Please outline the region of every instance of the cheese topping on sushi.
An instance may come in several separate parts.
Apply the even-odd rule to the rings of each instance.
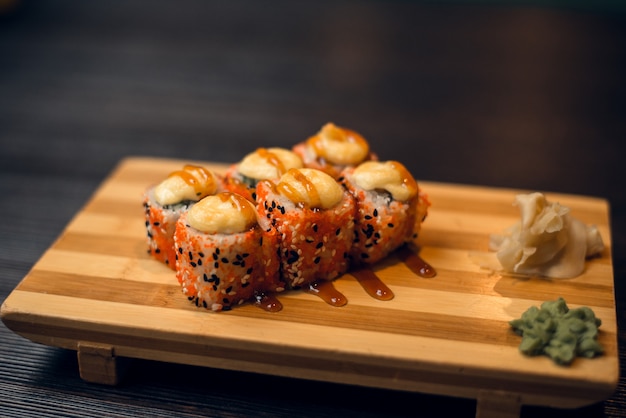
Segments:
[[[396,161],[389,161],[383,162],[373,161],[369,161],[359,165],[354,171],[353,176],[355,183],[360,187],[366,190],[385,190],[390,193],[395,200],[402,201],[407,201],[415,196],[418,191],[418,186],[416,181],[403,164]]]
[[[183,169],[171,173],[168,177],[155,187],[154,193],[156,201],[162,205],[169,205],[179,203],[186,200],[197,201],[206,196],[214,194],[217,189],[217,180],[214,174],[210,171],[202,167],[191,165],[185,165]]]
[[[302,168],[303,164],[302,160],[298,155],[291,151],[283,148],[274,147],[272,148],[259,148],[255,151],[245,156],[240,163],[238,169],[239,173],[247,177],[259,180],[266,179],[273,179],[278,178],[292,168]]]
[[[188,210],[187,221],[190,226],[202,232],[213,234],[233,234],[248,231],[257,224],[256,212],[252,203],[240,195],[228,192],[224,192],[214,195],[205,197]]]
[[[299,169],[291,169],[281,177],[276,187],[278,193],[295,203],[303,205],[310,208],[325,209],[330,209],[339,203],[342,199],[344,190],[342,188],[333,177],[317,169],[303,168]]]
[[[315,154],[320,157],[333,164],[346,165],[355,165],[365,160],[369,153],[369,145],[365,139],[359,134],[351,130],[339,127],[332,123],[327,123],[317,134],[307,140],[307,145],[314,150]]]

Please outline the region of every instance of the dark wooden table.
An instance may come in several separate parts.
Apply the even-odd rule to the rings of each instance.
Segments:
[[[626,124],[626,9],[613,2],[542,6],[522,3],[505,7],[494,3],[382,1],[262,2],[238,0],[227,2],[191,1],[23,2],[1,8],[0,25],[0,301],[10,293],[121,158],[130,154],[232,162],[259,145],[289,146],[314,132],[329,120],[360,131],[384,159],[400,159],[421,180],[508,187],[596,196],[610,200],[621,364],[626,353],[626,289],[622,280],[626,272],[626,194],[623,190]],[[34,416],[178,416],[474,416],[475,401],[364,388],[136,360],[126,378],[118,388],[89,384],[79,378],[75,352],[34,344],[0,325],[0,416]],[[576,411],[523,407],[522,416],[626,417],[626,379],[622,379],[613,398]]]

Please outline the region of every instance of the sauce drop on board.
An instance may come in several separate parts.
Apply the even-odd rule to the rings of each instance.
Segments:
[[[354,276],[366,292],[375,299],[386,301],[393,299],[395,295],[380,279],[370,267],[364,267],[348,273]]]
[[[436,271],[432,266],[426,262],[417,254],[405,246],[398,250],[398,255],[400,258],[407,266],[410,270],[421,277],[428,278],[436,277],[437,273]]]
[[[323,300],[330,305],[338,307],[343,306],[347,304],[347,298],[340,292],[335,288],[332,282],[328,281],[313,282],[309,287],[305,289],[305,292],[319,296]]]
[[[268,312],[276,312],[281,311],[283,306],[279,300],[273,295],[262,294],[255,295],[255,300],[254,305]]]

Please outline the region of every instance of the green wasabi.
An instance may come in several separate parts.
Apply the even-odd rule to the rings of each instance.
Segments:
[[[556,363],[560,365],[570,365],[577,356],[592,358],[603,353],[603,348],[597,340],[598,328],[601,324],[601,320],[597,318],[592,310],[586,306],[570,310],[563,298],[559,296],[557,300],[544,302],[540,308],[533,306],[523,313],[521,318],[513,320],[509,322],[514,331],[523,337],[519,349],[523,354],[531,356],[540,355],[547,355]]]

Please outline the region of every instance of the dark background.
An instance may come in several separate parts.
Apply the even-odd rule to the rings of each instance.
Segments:
[[[622,281],[626,268],[626,193],[622,191],[626,144],[626,7],[619,2],[551,2],[283,1],[0,1],[0,301],[8,295],[121,158],[130,155],[148,155],[233,163],[258,146],[290,146],[314,133],[328,120],[362,132],[382,159],[401,160],[419,180],[506,187],[597,196],[610,201],[621,360],[625,362],[626,290]],[[474,416],[475,401],[293,380],[137,360],[121,387],[111,388],[81,382],[74,352],[33,344],[0,325],[0,416]],[[522,416],[626,416],[626,398],[623,378],[615,395],[607,401],[575,411],[524,407]]]

